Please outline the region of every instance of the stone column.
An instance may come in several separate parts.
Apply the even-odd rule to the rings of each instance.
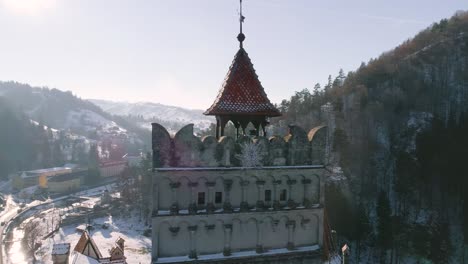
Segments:
[[[225,200],[223,204],[223,210],[226,212],[232,212],[232,206],[230,202],[230,192],[232,188],[232,180],[228,179],[224,181],[225,199]]]
[[[276,180],[274,181],[273,182],[273,208],[274,210],[278,210],[282,207],[281,206],[279,202],[279,196],[278,185],[282,184],[281,183],[281,180]]]
[[[265,205],[264,200],[264,189],[265,181],[261,180],[260,180],[256,182],[257,186],[257,193],[258,191],[257,197],[257,201],[256,206],[257,210],[264,210]]]
[[[158,226],[154,223],[157,222],[153,220],[152,227],[152,260],[153,262],[157,261],[158,257],[158,253],[159,237]]]
[[[152,207],[152,215],[154,216],[158,213],[159,207],[159,191],[158,186],[157,184],[153,184]]]
[[[288,187],[288,194],[289,198],[287,202],[288,207],[292,209],[296,208],[297,206],[296,202],[292,199],[292,190],[293,190],[292,186],[296,184],[298,182],[295,180],[289,180],[287,181]]]
[[[196,236],[197,226],[195,225],[193,226],[188,226],[189,235],[190,241],[190,247],[189,258],[195,259],[197,258],[196,243]]]
[[[289,220],[286,224],[287,230],[288,228],[288,239],[287,248],[288,250],[292,250],[295,248],[294,241],[295,222],[294,220]]]
[[[214,199],[213,190],[216,183],[214,182],[206,182],[206,187],[208,188],[207,199],[207,211],[208,213],[212,213],[215,211],[215,207],[213,199]]]
[[[223,255],[226,256],[230,256],[231,254],[231,240],[232,228],[232,224],[225,224],[224,227],[224,244]]]
[[[172,182],[171,181],[170,186],[172,193],[172,204],[170,210],[171,214],[178,214],[179,212],[179,208],[177,198],[177,191],[180,186],[180,182]]]
[[[191,195],[191,201],[188,210],[189,210],[189,214],[196,214],[197,212],[197,198],[196,187],[198,186],[198,182],[189,182],[188,185],[190,187]]]
[[[307,195],[311,181],[310,179],[303,179],[302,182],[304,188],[303,193],[304,191],[303,200],[303,206],[307,208],[310,208],[311,206],[311,202]]]
[[[256,251],[257,253],[261,253],[265,252],[263,244],[263,227],[262,229],[263,222],[261,221],[260,220],[257,224],[257,236]]]
[[[247,211],[249,210],[249,206],[246,197],[247,195],[246,190],[250,182],[245,180],[241,182],[242,196],[242,201],[240,206],[240,210],[243,211]]]

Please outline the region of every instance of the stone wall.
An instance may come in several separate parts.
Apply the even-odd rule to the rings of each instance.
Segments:
[[[295,252],[300,249],[315,246],[320,249],[323,242],[324,167],[320,165],[308,165],[304,166],[273,166],[258,168],[231,167],[199,168],[157,168],[153,177],[153,228],[153,260],[168,261],[173,257],[182,256],[189,258],[203,258],[211,254],[223,254],[231,258],[236,256],[235,252],[253,252],[257,257],[270,254],[280,249]]]
[[[325,154],[327,138],[327,126],[321,126],[311,129],[308,133],[300,127],[291,125],[289,129],[289,134],[283,137],[279,136],[273,136],[269,138],[261,137],[252,137],[242,136],[237,139],[230,137],[222,137],[218,140],[212,136],[206,136],[202,138],[194,136],[192,123],[180,129],[172,138],[164,127],[156,123],[152,123],[153,166],[156,168],[165,167],[222,167],[241,166],[239,156],[241,152],[243,145],[252,143],[260,146],[261,166],[285,166],[308,165],[322,165],[326,163],[326,159]]]
[[[196,214],[203,211],[211,213],[221,209],[225,211],[247,211],[254,208],[259,211],[271,208],[278,210],[285,208],[313,208],[323,204],[324,183],[323,176],[324,171],[322,166],[288,166],[282,167],[246,168],[237,167],[227,168],[164,168],[156,169],[153,181],[153,215],[164,214]],[[202,192],[204,196],[203,203],[199,200],[199,196]],[[218,201],[215,200],[218,194]]]
[[[153,247],[154,253],[161,262],[169,261],[171,257],[184,256],[191,258],[206,259],[213,255],[219,254],[218,258],[227,257],[233,258],[246,255],[259,256],[272,254],[280,250],[284,253],[320,249],[319,245],[322,245],[323,229],[320,224],[323,220],[323,210],[318,208],[313,210],[272,211],[240,213],[238,214],[198,215],[186,217],[180,217],[166,216],[153,218],[153,226],[158,227],[154,232]]]

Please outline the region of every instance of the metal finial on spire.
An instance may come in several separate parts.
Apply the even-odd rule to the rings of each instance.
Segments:
[[[242,0],[240,0],[240,10],[239,14],[240,16],[239,20],[240,24],[240,32],[237,38],[240,43],[240,48],[243,48],[243,41],[245,40],[245,36],[242,31],[242,25],[245,19],[245,18],[242,14]]]

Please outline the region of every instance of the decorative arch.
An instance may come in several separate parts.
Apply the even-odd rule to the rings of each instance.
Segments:
[[[157,123],[152,123],[152,139],[153,161],[153,168],[168,167],[171,161],[171,152],[172,154],[171,142],[172,140],[167,130],[161,125]]]
[[[202,138],[202,152],[201,157],[203,165],[211,167],[218,166],[218,160],[216,159],[217,149],[218,143],[215,137],[211,136],[206,136]]]
[[[311,202],[311,204],[320,204],[321,190],[321,183],[320,176],[314,173],[309,177],[308,178],[310,181],[309,192],[308,196]]]
[[[167,222],[164,222],[159,225],[158,248],[158,253],[159,257],[168,257],[184,255],[188,255],[190,243],[188,235],[188,231],[180,226],[171,226],[171,224]]]
[[[180,185],[178,189],[177,190],[178,202],[180,210],[181,209],[188,209],[189,206],[191,201],[191,190],[189,186],[190,180],[188,177],[183,176],[179,178]]]
[[[232,166],[236,164],[235,151],[235,142],[233,138],[228,136],[224,136],[219,138],[218,143],[216,154],[216,158],[219,162],[221,166],[229,167]]]
[[[175,134],[174,139],[174,148],[175,148],[173,161],[180,167],[190,167],[199,166],[201,163],[200,157],[202,144],[198,137],[194,136],[193,129],[194,124],[188,124],[182,128]]]
[[[302,127],[291,125],[289,127],[289,134],[286,136],[284,138],[287,143],[288,149],[288,156],[287,161],[288,165],[304,165],[309,164],[310,160],[309,154],[310,148],[308,142],[307,134]]]
[[[169,210],[171,207],[173,201],[172,200],[172,191],[170,187],[170,185],[172,182],[169,178],[165,177],[163,177],[160,181],[158,185],[158,193],[157,191],[158,199],[158,205],[159,210]]]
[[[311,150],[311,164],[317,165],[326,163],[327,150],[328,140],[329,142],[328,135],[328,127],[323,125],[322,126],[318,126],[311,129],[308,134],[308,139]]]

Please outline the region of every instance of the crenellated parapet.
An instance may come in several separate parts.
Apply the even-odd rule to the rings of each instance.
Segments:
[[[284,136],[273,136],[269,138],[261,136],[240,136],[236,139],[228,136],[223,136],[218,139],[212,136],[206,136],[202,138],[195,136],[193,132],[193,124],[189,124],[181,129],[172,137],[165,128],[159,124],[153,122],[152,129],[153,167],[157,168],[172,167],[227,167],[242,166],[240,156],[245,154],[245,149],[247,145],[251,144],[255,145],[253,155],[259,156],[260,166],[287,166],[310,165],[324,165],[326,162],[326,145],[328,141],[327,137],[326,126],[319,126],[312,129],[307,133],[304,129],[298,126],[290,125],[288,134]]]

